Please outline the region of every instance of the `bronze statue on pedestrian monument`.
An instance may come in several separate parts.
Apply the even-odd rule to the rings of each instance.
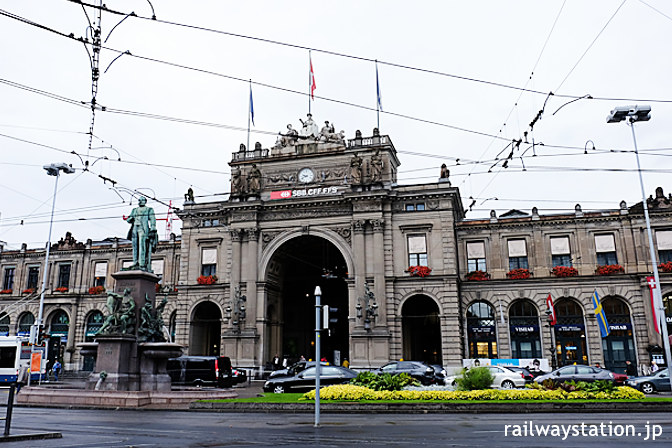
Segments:
[[[139,270],[152,272],[151,265],[151,253],[155,251],[158,245],[158,233],[156,229],[156,221],[153,208],[146,206],[147,200],[145,197],[140,197],[138,201],[139,206],[133,209],[127,221],[131,226],[128,235],[128,239],[132,241],[133,255],[133,265],[123,270]]]

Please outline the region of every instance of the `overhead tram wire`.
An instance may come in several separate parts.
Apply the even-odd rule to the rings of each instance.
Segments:
[[[503,83],[428,69],[371,58],[296,44],[220,30],[196,25],[192,25],[151,17],[144,16],[133,13],[125,13],[102,6],[103,11],[117,15],[121,15],[152,22],[218,34],[296,49],[304,51],[308,50],[318,53],[366,62],[370,62],[397,68],[472,82],[503,88],[531,93],[546,96],[549,92],[523,88]],[[621,100],[639,102],[653,102],[672,103],[672,99],[668,100],[628,99],[618,99],[606,97],[595,97],[596,100],[611,101]],[[67,0],[67,1],[93,8],[100,8],[96,5],[87,3],[80,0]],[[575,95],[563,94],[556,97],[572,99],[581,97],[583,95]],[[249,82],[249,79],[244,81]]]

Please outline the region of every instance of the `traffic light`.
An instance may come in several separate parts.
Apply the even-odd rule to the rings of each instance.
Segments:
[[[322,314],[323,324],[322,326],[323,330],[328,330],[328,336],[332,336],[332,328],[336,328],[335,327],[338,322],[337,312],[338,314],[338,308],[332,307],[328,305],[323,305],[323,309]]]

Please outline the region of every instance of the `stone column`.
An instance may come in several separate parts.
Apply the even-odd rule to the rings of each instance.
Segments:
[[[385,280],[385,272],[384,274],[385,265],[383,233],[384,227],[384,219],[370,220],[373,228],[373,247],[375,252],[372,258],[373,263],[372,270],[375,284],[372,290],[374,293],[378,307],[378,316],[375,321],[375,326],[379,326],[386,327],[387,321],[386,317]]]
[[[245,230],[247,237],[247,255],[244,267],[245,267],[246,292],[247,300],[246,306],[247,308],[246,327],[251,328],[256,328],[256,322],[264,320],[264,312],[263,308],[258,306],[257,301],[258,251],[259,228],[254,228],[249,228]]]
[[[240,282],[241,264],[241,231],[237,229],[230,230],[230,234],[232,249],[231,268],[230,279],[231,287],[231,291],[233,291],[236,285]]]
[[[65,363],[64,370],[77,370],[77,365],[76,367],[74,362],[75,352],[75,345],[77,324],[79,321],[78,310],[79,312],[79,301],[75,300],[71,307],[70,320],[68,332],[68,336],[66,349],[66,353],[69,353],[68,359]],[[84,321],[84,329],[86,325]]]
[[[353,223],[353,238],[352,242],[354,263],[355,267],[355,283],[354,287],[355,301],[355,306],[357,305],[359,296],[363,296],[365,289],[364,285],[366,280],[366,256],[364,232],[365,220],[355,220]],[[363,320],[355,322],[357,327],[363,327]]]

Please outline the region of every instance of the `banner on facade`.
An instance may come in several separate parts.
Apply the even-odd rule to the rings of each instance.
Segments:
[[[469,368],[482,366],[525,367],[531,370],[540,370],[546,372],[551,371],[549,360],[544,358],[531,358],[509,359],[500,359],[479,358],[475,359],[463,359],[462,362],[463,367]]]

